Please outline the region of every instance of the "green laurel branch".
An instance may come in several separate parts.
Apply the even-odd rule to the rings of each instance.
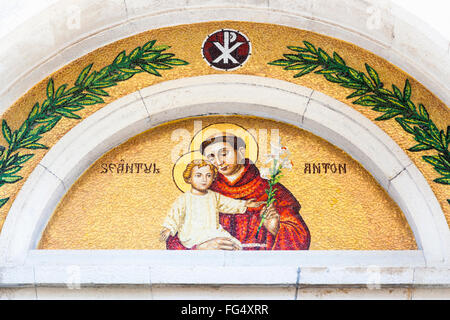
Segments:
[[[417,144],[408,149],[411,152],[419,152],[433,150],[435,154],[421,157],[425,162],[429,163],[440,176],[434,180],[435,183],[450,185],[450,155],[448,146],[450,141],[450,126],[447,126],[446,131],[438,128],[430,117],[425,106],[421,103],[417,105],[411,101],[412,90],[409,80],[407,79],[402,90],[395,85],[390,89],[386,89],[376,70],[369,65],[365,64],[366,72],[362,72],[348,66],[339,54],[334,52],[331,56],[321,48],[317,48],[311,43],[304,41],[304,46],[290,46],[286,47],[292,52],[283,55],[284,59],[280,59],[267,63],[270,65],[279,66],[286,70],[296,71],[294,78],[300,77],[312,73],[323,75],[329,81],[354,91],[346,99],[354,99],[353,104],[364,106],[382,114],[374,120],[379,121],[385,121],[393,118],[403,130],[412,135]]]
[[[18,129],[12,130],[6,120],[2,121],[1,130],[7,144],[6,146],[0,146],[0,187],[6,184],[12,184],[24,179],[19,174],[25,163],[34,156],[32,150],[49,148],[43,144],[39,143],[44,134],[52,130],[62,118],[81,119],[81,115],[76,113],[87,106],[105,102],[103,97],[110,96],[105,89],[115,86],[119,83],[128,80],[136,74],[145,72],[155,76],[161,77],[161,70],[168,70],[178,66],[188,65],[186,61],[176,58],[174,54],[165,52],[171,46],[163,45],[155,45],[157,40],[151,40],[142,46],[136,48],[127,55],[125,51],[120,52],[111,64],[97,71],[92,70],[93,64],[86,66],[78,76],[73,86],[69,87],[66,83],[56,88],[53,78],[48,81],[46,91],[46,98],[42,103],[36,102],[26,119]],[[9,198],[0,199],[0,208],[8,202]]]

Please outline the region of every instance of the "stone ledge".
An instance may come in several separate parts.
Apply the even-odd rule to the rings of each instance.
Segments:
[[[127,285],[151,286],[172,285],[217,286],[225,285],[242,286],[264,286],[287,287],[292,286],[304,288],[317,287],[380,288],[390,287],[419,288],[450,288],[450,268],[396,268],[371,266],[367,267],[344,267],[340,268],[318,267],[216,267],[197,266],[193,267],[175,267],[118,265],[95,265],[83,266],[69,265],[65,266],[49,265],[0,268],[0,287],[39,287],[46,286],[69,287],[87,287]]]
[[[192,286],[169,285],[135,286],[124,285],[122,286],[109,286],[89,287],[83,286],[79,288],[56,287],[44,286],[21,288],[0,288],[0,300],[11,299],[25,299],[29,300],[56,299],[93,299],[97,300],[116,299],[149,299],[160,300],[169,299],[211,300],[215,299],[226,300],[248,299],[255,300],[292,300],[349,299],[353,300],[376,299],[406,300],[427,299],[450,299],[450,288],[400,288],[396,287],[376,288],[345,288],[323,287],[304,287],[300,288],[290,287],[268,286]]]

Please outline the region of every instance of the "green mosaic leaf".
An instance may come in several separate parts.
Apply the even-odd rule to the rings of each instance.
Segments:
[[[403,101],[404,99],[403,100],[403,95],[400,90],[396,85],[392,85],[392,86],[394,93],[398,100]]]
[[[138,47],[134,49],[131,53],[129,58],[131,59],[129,60],[134,60],[140,55],[141,49],[142,48]]]
[[[408,149],[409,151],[414,152],[424,151],[433,149],[433,147],[429,145],[421,144],[419,144],[413,147]]]
[[[376,89],[375,88],[375,87],[371,80],[364,74],[362,74],[362,78],[366,86],[372,90]]]
[[[308,67],[307,65],[303,64],[294,64],[289,66],[283,69],[287,70],[298,70],[303,69]]]
[[[59,109],[55,112],[67,118],[74,119],[81,119],[81,117],[80,116],[73,113],[67,110],[63,109]]]
[[[91,64],[84,68],[78,77],[75,83],[77,86],[83,83],[83,82],[86,78],[91,69],[93,64]]]
[[[19,156],[16,162],[18,164],[22,164],[26,162],[31,159],[34,155],[35,154],[27,154],[25,155]]]
[[[400,114],[402,113],[398,111],[390,111],[392,112],[388,112],[381,116],[376,118],[375,120],[378,121],[384,120],[388,120],[394,117],[399,115]]]
[[[420,116],[429,120],[429,115],[424,105],[423,104],[419,104],[419,114]]]
[[[48,81],[47,88],[47,96],[49,99],[53,99],[54,93],[54,83],[52,78]]]
[[[367,64],[365,64],[366,69],[370,77],[377,87],[380,83],[380,80],[377,72],[371,67]]]
[[[4,175],[11,175],[19,171],[22,167],[20,166],[15,166],[17,167],[13,167],[4,171],[3,174]]]
[[[9,198],[8,196],[8,198],[0,199],[0,209],[2,207],[8,202]]]
[[[433,165],[437,166],[441,166],[441,163],[439,158],[435,156],[423,156],[422,158],[427,162]]]
[[[294,74],[294,78],[300,77],[302,76],[310,73],[315,70],[317,66],[311,65],[313,66],[309,66],[304,69],[300,72],[295,75]]]
[[[25,145],[27,146],[23,146],[23,148],[28,149],[48,149],[48,147],[42,144],[36,143],[33,143],[29,144]]]
[[[141,58],[142,59],[146,61],[152,61],[156,60],[156,58],[160,56],[160,53],[158,52],[151,52],[153,53],[148,53],[143,55]]]
[[[8,125],[6,121],[7,120],[3,120],[2,123],[2,132],[4,137],[6,141],[10,144],[12,139],[11,130]]]
[[[67,86],[67,84],[63,84],[65,85],[60,86],[57,91],[55,95],[55,98],[60,98],[63,94]]]
[[[287,46],[287,48],[293,51],[300,52],[309,52],[308,50],[302,47],[294,46]]]
[[[123,52],[119,53],[113,62],[114,65],[118,65],[119,64],[123,61],[124,61],[124,60],[126,56],[126,52],[125,51],[121,51]]]
[[[370,96],[363,96],[352,103],[364,106],[375,106],[379,103]]]
[[[11,184],[19,181],[23,179],[22,177],[18,176],[13,176],[3,175],[0,177],[0,181],[4,182],[5,183]]]
[[[141,68],[145,71],[151,74],[161,77],[161,75],[157,70],[146,64],[142,64],[144,65],[141,65]]]
[[[32,119],[38,114],[39,110],[39,103],[36,103],[33,107],[28,116],[28,119]]]
[[[441,184],[450,185],[450,175],[448,176],[447,176],[435,179],[434,181],[437,183]]]
[[[351,94],[352,95],[347,96],[347,99],[349,99],[364,95],[365,94],[368,92],[366,89],[360,89],[362,90],[358,90]]]
[[[316,48],[310,43],[306,41],[302,42],[304,43],[309,52],[316,54],[317,52]]]
[[[344,66],[346,65],[345,61],[335,52],[334,51],[333,56],[334,60],[339,64],[343,65]]]
[[[57,117],[47,123],[46,125],[42,126],[42,132],[44,133],[49,131],[54,128],[61,118],[61,116],[59,117]]]
[[[162,45],[154,47],[153,46],[152,50],[157,51],[164,51],[170,48],[170,46],[166,45]]]
[[[269,65],[282,66],[287,66],[293,63],[294,62],[289,60],[283,59],[278,59],[280,60],[276,60],[269,63]]]
[[[289,61],[295,61],[302,62],[303,60],[304,59],[300,56],[292,54],[284,54],[283,56]]]
[[[156,42],[156,40],[152,40],[148,42],[143,46],[142,50],[144,51],[147,51],[151,49]]]
[[[404,100],[406,100],[406,101],[410,99],[411,95],[411,86],[409,80],[407,79],[405,83],[404,91],[403,96],[404,96]]]

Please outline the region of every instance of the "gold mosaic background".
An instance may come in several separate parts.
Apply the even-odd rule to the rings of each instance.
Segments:
[[[181,194],[172,180],[171,150],[181,142],[171,140],[172,131],[183,128],[194,134],[194,118],[174,122],[156,127],[131,139],[106,154],[92,165],[72,187],[58,206],[42,237],[39,249],[165,249],[164,243],[158,241],[161,223],[174,200]],[[217,122],[231,122],[242,126],[247,129],[266,129],[269,136],[272,129],[278,129],[282,142],[292,153],[293,171],[285,171],[282,182],[294,195],[302,205],[301,214],[310,229],[312,250],[336,250],[343,249],[366,250],[402,250],[416,249],[414,237],[400,209],[362,166],[341,150],[322,139],[308,132],[287,124],[251,117],[230,116],[224,117],[215,116],[198,118],[204,126]],[[102,163],[118,163],[123,159],[127,163],[156,163],[161,170],[161,174],[102,174]],[[346,163],[348,174],[304,174],[305,163]],[[260,169],[263,164],[264,145],[260,145],[260,156],[257,165]],[[186,139],[186,150],[191,139]]]
[[[356,46],[337,39],[306,31],[276,25],[233,21],[222,21],[178,26],[153,30],[115,42],[92,52],[74,61],[51,75],[57,86],[65,83],[73,84],[77,76],[86,65],[93,63],[96,70],[111,63],[118,53],[123,50],[130,51],[152,39],[157,39],[159,44],[171,45],[170,52],[175,53],[177,57],[189,61],[189,65],[166,71],[161,78],[145,74],[139,74],[115,87],[107,89],[111,96],[106,99],[104,104],[90,106],[78,113],[83,117],[87,117],[112,101],[137,90],[163,81],[210,74],[229,74],[209,67],[201,57],[200,50],[202,43],[207,35],[221,28],[230,28],[242,31],[248,36],[252,43],[252,55],[245,65],[231,73],[269,77],[288,81],[320,91],[347,104],[360,112],[370,119],[376,118],[380,114],[365,107],[354,105],[344,98],[352,91],[329,82],[321,76],[312,74],[296,79],[292,77],[294,73],[275,66],[268,66],[268,62],[278,59],[287,52],[286,45],[300,45],[304,39],[329,52],[336,51],[346,60],[348,65],[360,70],[364,70],[364,63],[368,63],[377,70],[383,82],[388,86],[393,83],[402,88],[406,78],[410,78],[413,93],[412,100],[417,103],[421,102],[425,104],[432,118],[439,128],[446,128],[450,121],[450,112],[442,102],[423,86],[393,65],[375,55]],[[421,157],[432,152],[411,153],[406,150],[415,144],[413,138],[401,129],[395,121],[374,122],[396,141],[398,145],[404,149],[415,164],[425,176],[440,203],[448,222],[450,223],[450,207],[447,202],[449,190],[447,186],[431,182],[439,176],[430,165],[424,162]],[[45,97],[47,78],[37,84],[25,94],[2,115],[13,129],[17,129],[24,120],[36,101],[42,101]],[[0,188],[0,198],[11,197],[10,201],[0,209],[0,229],[11,205],[26,179],[45,154],[47,150],[38,150],[33,157],[20,172],[24,179],[12,185],[5,185]],[[62,136],[79,122],[75,120],[63,119],[53,130],[45,135],[41,142],[50,147],[56,143]],[[0,144],[5,145],[5,141],[0,136]]]

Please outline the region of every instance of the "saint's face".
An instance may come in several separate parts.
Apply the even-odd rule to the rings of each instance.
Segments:
[[[214,175],[213,171],[209,165],[208,165],[200,167],[196,166],[195,166],[192,171],[191,178],[190,177],[191,186],[195,189],[202,192],[206,191],[211,185],[213,181]]]
[[[219,172],[226,176],[235,174],[241,167],[243,165],[241,164],[243,157],[241,156],[242,150],[238,152],[234,149],[232,145],[227,142],[217,142],[207,146],[204,150],[204,154],[208,160],[217,168]]]

